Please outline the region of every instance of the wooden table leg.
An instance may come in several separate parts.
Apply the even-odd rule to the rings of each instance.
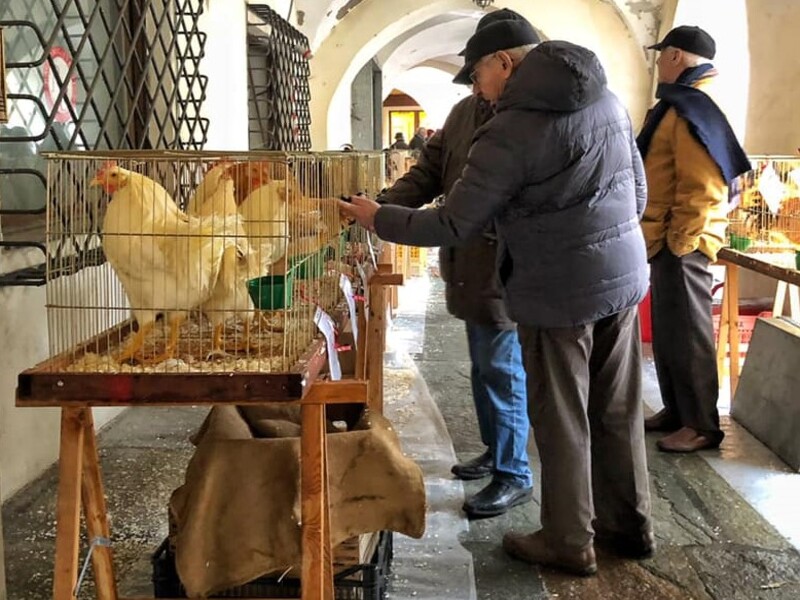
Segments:
[[[59,477],[56,516],[56,539],[53,600],[73,600],[78,574],[81,496],[81,478],[85,447],[85,437],[86,427],[84,410],[79,408],[63,408],[61,414],[60,452],[59,457]]]
[[[385,350],[386,320],[385,318],[387,306],[386,287],[381,284],[372,284],[370,288],[367,351],[366,362],[368,386],[368,405],[370,410],[378,414],[383,414],[383,357]]]
[[[728,301],[729,295],[728,291],[729,281],[727,276],[728,266],[726,265],[726,271],[725,280],[723,284],[723,290],[718,332],[716,341],[717,345],[717,367],[719,380],[722,381],[725,371],[725,359],[727,352],[729,326],[728,315]]]
[[[99,538],[110,541],[110,530],[102,481],[98,453],[91,408],[83,409],[85,423],[82,497],[88,537],[90,543]],[[113,565],[112,548],[106,545],[95,545],[92,551],[92,564],[98,600],[117,600],[118,596]]]
[[[357,304],[358,338],[357,342],[356,357],[355,378],[361,380],[367,380],[366,364],[368,337],[367,331],[366,302],[360,299]]]
[[[322,480],[321,485],[323,500],[322,504],[323,514],[323,523],[322,530],[323,540],[322,544],[323,558],[322,564],[323,568],[324,599],[329,600],[334,600],[333,559],[333,551],[331,537],[330,501],[328,451],[326,433],[326,411],[323,405],[322,426]]]
[[[301,453],[301,499],[302,521],[302,555],[301,586],[302,600],[333,600],[333,589],[330,541],[325,505],[328,501],[325,459],[325,406],[317,404],[307,404],[302,406]]]
[[[728,340],[730,351],[730,391],[731,403],[733,400],[739,379],[740,369],[739,344],[740,336],[738,322],[739,287],[738,278],[738,266],[733,264],[729,264],[726,270],[727,295],[728,301],[727,309],[729,329],[728,332]]]

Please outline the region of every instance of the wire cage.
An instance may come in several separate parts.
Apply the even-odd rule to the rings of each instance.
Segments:
[[[754,169],[732,181],[728,231],[729,243],[733,249],[750,253],[772,254],[771,262],[779,261],[781,255],[786,255],[786,263],[793,263],[794,252],[800,248],[800,157],[758,156],[750,158]]]
[[[305,153],[257,152],[225,154],[183,151],[135,151],[129,152],[55,153],[48,156],[47,244],[50,255],[46,291],[51,360],[43,364],[52,372],[121,373],[281,372],[290,370],[317,335],[314,317],[317,307],[330,313],[341,303],[340,276],[358,276],[358,262],[370,259],[364,247],[374,244],[365,231],[342,222],[336,198],[359,191],[375,194],[382,186],[383,162],[380,153]],[[108,259],[81,264],[87,254],[81,248],[95,249]]]

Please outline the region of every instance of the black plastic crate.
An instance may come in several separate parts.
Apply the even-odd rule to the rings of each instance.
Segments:
[[[393,552],[393,537],[391,531],[382,531],[372,561],[368,564],[355,565],[334,576],[335,600],[383,600],[386,595],[387,584]],[[284,578],[280,581],[275,577],[261,577],[247,584],[215,594],[212,598],[300,598],[300,580],[295,578]],[[177,574],[174,555],[170,550],[168,540],[164,540],[152,557],[154,594],[155,598],[187,598],[186,594]]]

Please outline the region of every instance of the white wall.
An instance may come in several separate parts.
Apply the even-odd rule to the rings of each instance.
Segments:
[[[684,25],[696,25],[707,31],[715,40],[717,47],[717,55],[713,61],[719,72],[713,96],[727,116],[739,139],[747,146],[746,129],[748,114],[748,89],[750,82],[750,54],[748,46],[748,19],[745,0],[680,0],[677,4],[672,22],[666,19],[662,26],[662,35],[675,26]],[[724,13],[725,19],[719,19]]]
[[[248,132],[248,80],[247,75],[246,0],[211,1],[200,19],[200,29],[207,33],[205,56],[201,64],[201,72],[209,76],[206,100],[201,113],[210,120],[206,150],[247,150],[249,145]]]
[[[360,67],[394,39],[420,24],[445,12],[474,10],[474,4],[466,0],[409,0],[391,3],[365,0],[354,7],[346,17],[340,21],[318,48],[311,62],[312,122],[312,144],[315,149],[331,148],[347,141],[349,134],[349,102],[347,97],[352,81]],[[594,0],[563,0],[557,6],[546,0],[506,0],[503,5],[526,15],[549,39],[566,39],[586,46],[596,52],[606,68],[610,87],[628,107],[635,123],[641,122],[650,100],[651,80],[644,50],[615,3],[598,2]]]
[[[800,113],[797,109],[800,90],[800,53],[794,50],[800,30],[800,3],[796,0],[748,0],[748,17],[750,24],[750,63],[752,70],[748,102],[749,114],[746,144],[747,151],[756,154],[777,154],[796,155],[800,142]],[[740,95],[745,96],[745,88],[741,88]]]

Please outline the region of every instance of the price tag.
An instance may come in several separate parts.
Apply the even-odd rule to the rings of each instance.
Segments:
[[[759,178],[758,188],[757,188],[772,214],[777,214],[786,195],[786,187],[782,182],[770,163],[762,172]]]
[[[366,232],[368,246],[371,260],[374,268],[377,269],[377,262],[375,253],[374,248],[372,242],[372,237],[369,231]]]
[[[364,291],[364,295],[366,295],[368,287],[368,279],[365,271],[363,266],[360,262],[356,264],[357,270],[362,283],[362,288]]]
[[[354,292],[352,286],[350,279],[345,274],[341,274],[339,284],[348,306],[354,339],[354,345],[357,349],[358,339],[358,324]]]
[[[335,381],[341,380],[342,376],[341,368],[336,347],[336,337],[335,324],[332,318],[324,311],[318,307],[315,312],[314,321],[320,331],[326,339],[327,351],[330,375],[331,379]]]

